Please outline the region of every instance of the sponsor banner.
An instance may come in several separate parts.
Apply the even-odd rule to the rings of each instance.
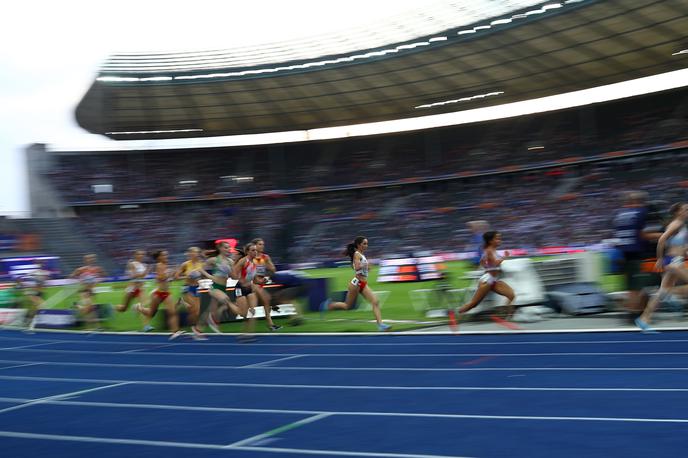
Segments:
[[[72,310],[38,310],[35,321],[35,326],[43,328],[68,328],[76,325],[76,313]]]
[[[0,308],[0,325],[17,326],[22,326],[26,319],[27,311],[26,309],[4,308]]]

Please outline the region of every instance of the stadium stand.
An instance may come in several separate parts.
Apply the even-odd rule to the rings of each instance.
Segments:
[[[484,172],[512,166],[532,166],[587,158],[608,152],[668,144],[688,138],[684,125],[688,110],[688,91],[683,90],[597,106],[486,123],[435,130],[362,139],[261,147],[228,148],[197,151],[132,152],[81,154],[51,154],[53,163],[43,173],[69,204],[114,201],[123,203],[151,199],[169,200],[220,198],[255,192],[297,190],[328,186],[362,185],[373,182],[414,179],[427,180],[455,173]],[[97,186],[106,186],[108,192],[95,192]]]

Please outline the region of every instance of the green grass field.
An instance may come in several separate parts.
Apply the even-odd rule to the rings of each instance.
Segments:
[[[409,296],[410,291],[420,289],[435,289],[437,281],[405,283],[376,283],[378,267],[372,265],[370,286],[375,291],[387,296],[382,308],[383,320],[392,320],[393,330],[409,330],[427,326],[436,323],[444,323],[444,319],[430,319],[425,317],[422,311],[414,309]],[[298,300],[295,305],[304,312],[302,325],[292,326],[288,318],[275,318],[275,322],[284,326],[279,332],[363,332],[376,330],[371,310],[332,311],[321,317],[320,313],[307,311],[307,304]],[[315,278],[329,278],[329,292],[344,291],[353,274],[349,267],[306,270],[306,275]],[[141,317],[130,308],[127,312],[121,313],[114,312],[112,317],[103,324],[104,329],[116,331],[140,330],[142,326]],[[78,298],[75,287],[51,287],[46,290],[46,299],[52,308],[70,308]],[[466,271],[471,270],[466,262],[450,262],[446,264],[451,287],[456,289],[468,286],[470,281],[463,278]],[[108,303],[114,305],[120,303],[124,295],[125,282],[101,284],[112,291],[98,293],[95,300],[98,303]],[[621,280],[618,275],[608,275],[603,277],[601,286],[606,291],[620,290]],[[241,323],[224,323],[220,326],[224,332],[240,332]],[[161,312],[152,321],[157,330],[165,330]],[[264,320],[258,320],[256,324],[256,332],[268,332]],[[182,286],[180,282],[172,286],[173,295],[178,298]],[[432,308],[442,307],[439,297],[431,296]],[[146,286],[147,293],[153,288],[151,281]],[[361,297],[358,304],[366,305]]]

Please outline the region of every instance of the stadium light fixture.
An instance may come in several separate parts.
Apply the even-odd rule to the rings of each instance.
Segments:
[[[200,132],[204,130],[199,128],[195,128],[193,129],[179,129],[161,130],[139,131],[120,131],[106,132],[105,135],[130,135],[147,134],[170,133]]]
[[[531,146],[527,148],[528,151],[539,150],[545,149],[545,147],[543,146]]]
[[[139,81],[169,81],[173,80],[173,77],[167,76],[157,76],[153,77],[147,77],[139,78]]]
[[[688,54],[688,49],[685,49],[674,53],[672,53],[672,56],[682,55],[684,54]]]
[[[500,95],[505,93],[502,90],[493,92],[466,97],[427,104],[420,105],[413,108],[415,109],[430,108],[434,108],[434,107],[463,102],[466,102],[478,99]]]
[[[182,180],[178,182],[180,183],[178,184],[183,185],[193,185],[198,184],[198,181],[196,180]]]

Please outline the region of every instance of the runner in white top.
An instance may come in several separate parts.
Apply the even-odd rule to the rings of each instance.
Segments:
[[[497,250],[501,244],[502,238],[500,233],[495,231],[489,231],[483,234],[484,246],[484,252],[481,258],[480,263],[484,270],[484,274],[480,277],[478,287],[471,300],[458,309],[458,317],[456,317],[456,324],[458,324],[465,313],[475,307],[492,291],[507,298],[507,320],[511,319],[514,311],[512,305],[515,298],[515,294],[513,290],[509,285],[499,278],[501,273],[501,265],[504,259],[498,255]],[[453,325],[453,310],[449,310],[451,324]],[[506,250],[503,257],[507,257],[511,254]]]
[[[368,247],[368,239],[362,236],[357,236],[352,243],[348,244],[343,254],[349,257],[352,263],[352,267],[355,272],[355,276],[349,283],[345,302],[334,302],[327,298],[320,306],[321,312],[328,310],[347,310],[353,307],[358,296],[360,293],[371,305],[379,331],[388,331],[392,326],[383,323],[382,321],[378,298],[373,291],[368,285],[369,263],[364,254]]]
[[[660,302],[669,295],[677,280],[688,282],[688,270],[685,266],[685,258],[688,247],[688,231],[685,224],[688,219],[688,204],[680,203],[674,203],[670,209],[672,220],[657,242],[657,252],[656,270],[664,272],[659,290],[655,296],[651,299],[640,317],[635,320],[635,324],[644,332],[657,332],[649,326],[653,314]]]
[[[132,300],[136,298],[140,301],[142,294],[142,290],[145,278],[151,270],[144,262],[146,254],[144,250],[137,250],[133,253],[133,257],[127,264],[126,272],[129,279],[129,283],[126,289],[122,304],[118,304],[115,308],[118,312],[123,312],[127,310]]]

